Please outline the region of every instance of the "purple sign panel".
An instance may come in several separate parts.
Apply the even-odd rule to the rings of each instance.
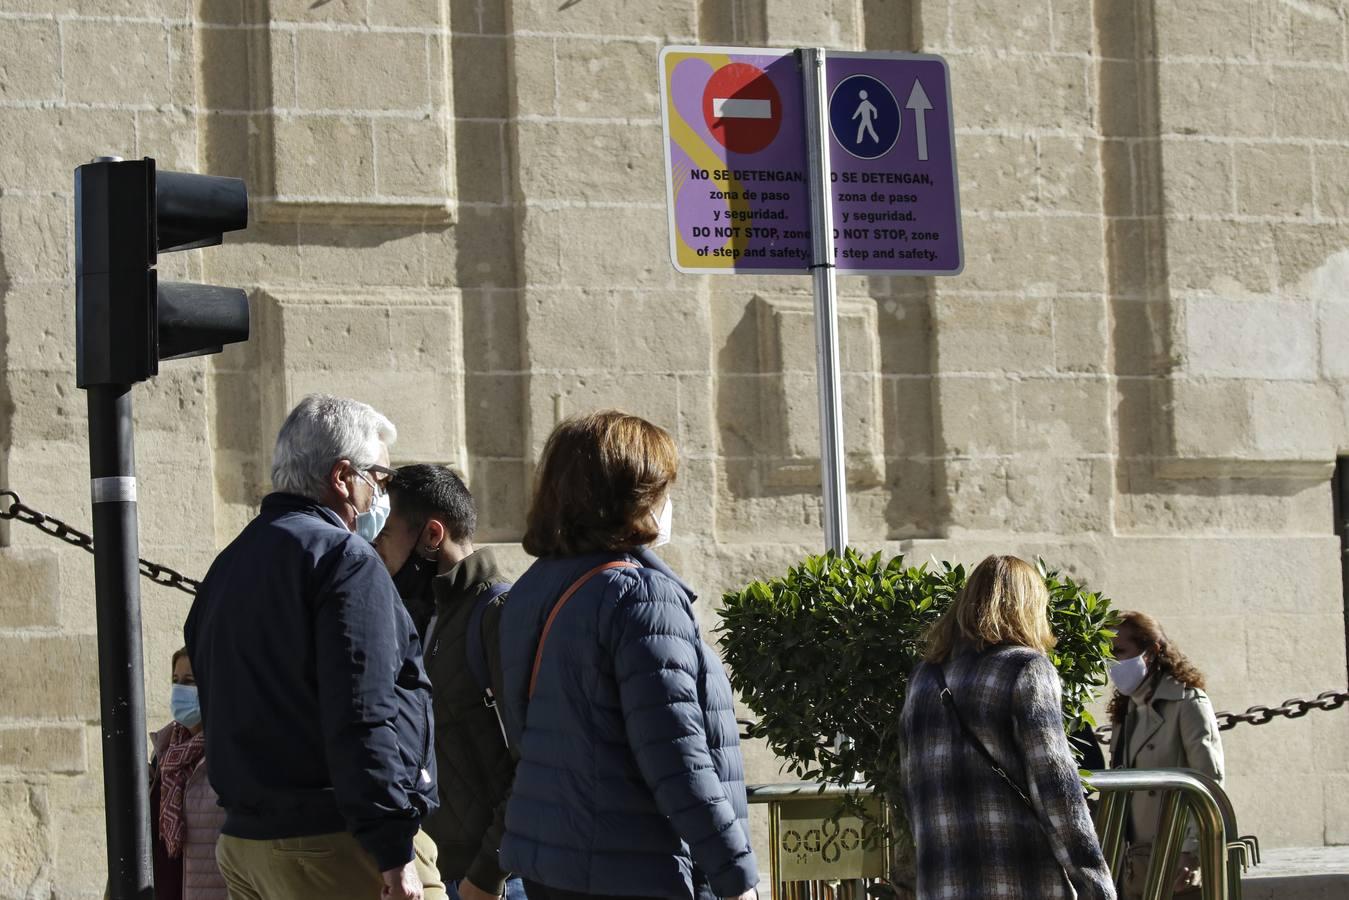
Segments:
[[[761,272],[800,273],[810,266],[810,220],[806,148],[801,127],[804,120],[802,80],[792,51],[670,46],[661,53],[672,262],[682,272]]]
[[[958,274],[964,266],[948,70],[942,57],[899,54],[828,52],[825,67],[831,149],[831,176],[836,264],[839,271],[875,274]]]
[[[795,54],[788,50],[669,46],[661,54],[671,253],[675,268],[690,273],[804,273],[810,264],[810,219],[803,89]],[[836,261],[840,272],[954,275],[961,268],[961,243],[947,72],[940,57],[893,54],[829,53],[826,66],[832,156]]]

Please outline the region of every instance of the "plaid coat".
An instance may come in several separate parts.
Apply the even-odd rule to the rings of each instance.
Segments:
[[[1044,655],[1025,647],[1001,646],[955,656],[941,667],[961,717],[1008,774],[1032,798],[1035,816],[964,736],[952,711],[942,703],[938,675],[932,664],[922,663],[914,672],[901,718],[906,804],[916,846],[919,900],[986,900],[1008,898],[1038,900],[1115,898],[1116,893],[1085,804],[1082,784],[1063,729],[1061,684],[1054,666]],[[1054,835],[1050,841],[1037,819]]]

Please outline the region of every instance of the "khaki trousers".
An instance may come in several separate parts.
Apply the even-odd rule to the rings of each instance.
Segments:
[[[221,834],[216,846],[217,863],[228,888],[230,900],[379,900],[383,883],[376,863],[349,833],[342,832],[315,836],[268,840],[250,840]],[[446,900],[446,893],[436,866],[437,851],[433,841],[421,830],[414,837],[414,863],[424,886],[424,900]]]

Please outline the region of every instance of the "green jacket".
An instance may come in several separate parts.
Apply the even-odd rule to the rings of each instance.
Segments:
[[[487,706],[466,662],[467,631],[475,599],[493,585],[508,581],[500,572],[490,550],[482,548],[430,582],[434,611],[424,641],[424,665],[432,687],[436,755],[441,807],[423,821],[423,827],[439,848],[438,868],[446,882],[467,878],[484,891],[501,895],[507,875],[498,865],[498,853],[514,766],[494,711]],[[492,602],[482,619],[483,643],[494,682],[499,681],[498,627],[502,597]]]

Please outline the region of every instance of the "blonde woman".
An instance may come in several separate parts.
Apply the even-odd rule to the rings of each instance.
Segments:
[[[918,897],[950,900],[1115,898],[1115,890],[1089,817],[1078,772],[1063,728],[1061,683],[1047,653],[1055,643],[1047,618],[1048,593],[1036,568],[1014,556],[989,556],[972,572],[964,589],[930,633],[924,660],[913,673],[901,718],[906,806],[917,848]]]

